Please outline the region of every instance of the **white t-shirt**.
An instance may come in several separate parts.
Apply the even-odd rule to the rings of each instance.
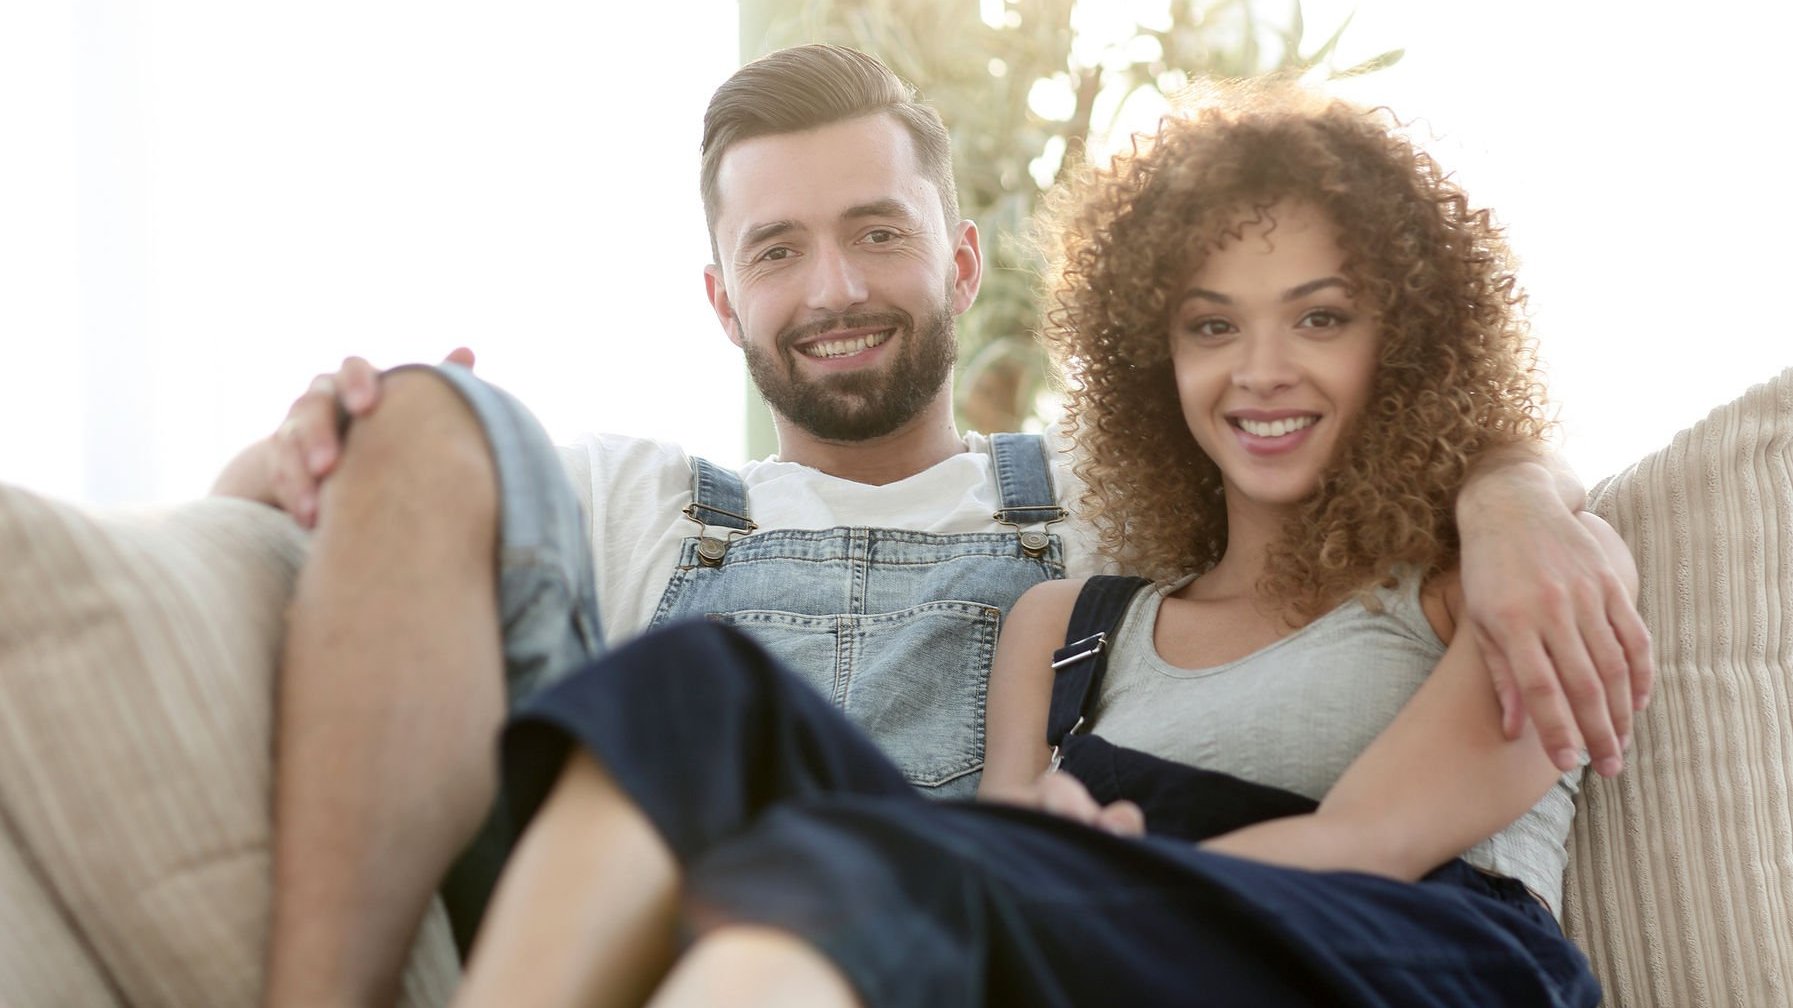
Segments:
[[[681,513],[692,500],[690,458],[677,445],[618,435],[589,435],[559,451],[588,516],[605,641],[613,645],[646,629],[669,581],[684,539],[696,533],[696,526]],[[902,529],[937,534],[961,534],[1004,530],[991,516],[1000,507],[988,437],[974,433],[965,436],[967,450],[904,480],[880,486],[857,483],[774,457],[749,463],[739,471],[748,495],[749,513],[760,529],[823,529],[841,526]],[[1098,571],[1092,536],[1085,524],[1069,518],[1049,528],[1060,538],[1068,577],[1086,576]],[[1080,489],[1057,439],[1049,433],[1053,486],[1061,505],[1070,510]]]

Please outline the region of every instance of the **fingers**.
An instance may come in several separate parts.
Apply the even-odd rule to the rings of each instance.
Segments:
[[[1070,774],[1048,771],[1036,781],[1035,792],[1040,810],[1121,836],[1142,836],[1145,830],[1143,811],[1134,802],[1122,800],[1103,806],[1092,797],[1083,783]]]
[[[1145,832],[1145,820],[1142,809],[1132,801],[1120,800],[1103,807],[1099,812],[1094,825],[1116,835],[1131,837],[1143,836]]]
[[[1093,825],[1101,810],[1101,806],[1091,797],[1081,781],[1067,773],[1048,772],[1042,775],[1036,783],[1036,791],[1042,811],[1089,825]]]
[[[1575,716],[1558,680],[1558,670],[1539,639],[1531,638],[1509,644],[1505,652],[1505,658],[1520,705],[1537,730],[1540,743],[1555,766],[1566,773],[1580,764],[1581,739],[1575,726]],[[1484,635],[1480,642],[1485,654],[1499,653],[1499,649]]]
[[[1640,712],[1647,708],[1653,690],[1655,671],[1650,633],[1635,608],[1620,595],[1609,602],[1608,619],[1623,651],[1629,675],[1629,691],[1632,711]]]
[[[315,526],[317,511],[317,480],[305,458],[305,452],[300,443],[299,425],[290,418],[269,439],[269,455],[271,468],[269,475],[272,502],[292,516],[302,528],[310,529]]]
[[[1623,767],[1623,756],[1608,704],[1608,683],[1597,666],[1596,650],[1581,634],[1579,625],[1571,625],[1557,635],[1549,645],[1563,693],[1571,709],[1585,749],[1595,771],[1604,776],[1615,776]],[[1603,609],[1599,615],[1601,627],[1605,626]]]
[[[338,372],[332,376],[336,400],[353,417],[365,416],[377,404],[379,387],[379,371],[363,358],[353,356],[344,359]]]
[[[1609,609],[1601,607],[1583,625],[1583,639],[1600,683],[1610,730],[1610,747],[1601,745],[1596,733],[1583,726],[1583,733],[1590,743],[1590,754],[1597,772],[1607,776],[1616,775],[1623,767],[1624,751],[1631,736],[1634,710],[1628,656],[1612,624]]]
[[[312,382],[305,393],[295,400],[277,434],[290,444],[302,468],[314,478],[322,477],[334,467],[340,450],[340,435],[338,419],[339,385],[335,375],[318,375]]]
[[[1502,734],[1509,740],[1517,740],[1523,731],[1525,719],[1525,709],[1510,669],[1503,655],[1489,647],[1484,640],[1481,650],[1492,681],[1501,712]]]

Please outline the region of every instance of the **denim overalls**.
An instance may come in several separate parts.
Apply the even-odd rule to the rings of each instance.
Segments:
[[[1001,619],[1020,595],[1035,583],[1065,575],[1061,541],[1046,526],[1066,516],[1052,492],[1044,440],[1040,435],[997,434],[990,438],[1001,508],[991,519],[1008,530],[963,534],[934,534],[883,528],[848,527],[755,531],[739,476],[703,459],[694,459],[693,502],[684,512],[694,525],[650,626],[700,616],[745,630],[837,705],[875,740],[911,782],[933,797],[971,797],[982,767],[986,685]]]

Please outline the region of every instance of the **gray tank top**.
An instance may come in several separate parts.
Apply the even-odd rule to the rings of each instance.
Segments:
[[[1407,576],[1395,588],[1377,590],[1384,611],[1376,615],[1352,600],[1249,656],[1200,671],[1176,667],[1161,659],[1153,643],[1160,600],[1190,580],[1142,589],[1132,601],[1113,648],[1091,729],[1112,743],[1321,799],[1351,762],[1387,726],[1443,656],[1447,647],[1430,626],[1419,601],[1420,579]],[[1580,769],[1564,774],[1543,798],[1516,822],[1462,855],[1472,865],[1520,880],[1559,914],[1568,835]]]

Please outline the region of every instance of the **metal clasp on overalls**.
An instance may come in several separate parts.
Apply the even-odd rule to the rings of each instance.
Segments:
[[[1006,509],[994,513],[991,518],[998,523],[1017,529],[1021,548],[1026,555],[1036,559],[1045,555],[1050,546],[1050,537],[1046,530],[1050,525],[1066,518],[1068,514],[1063,508],[1053,507],[1023,507]],[[1038,520],[1024,525],[1009,518],[1017,512],[1044,512]]]
[[[1078,652],[1052,662],[1049,667],[1055,672],[1062,668],[1103,653],[1106,646],[1106,630],[1098,632],[1067,646],[1067,648],[1078,648]],[[1047,772],[1056,772],[1060,767],[1062,760],[1061,748],[1063,739],[1075,734],[1086,726],[1086,718],[1080,714],[1077,720],[1061,739],[1060,744],[1054,745],[1051,750]]]
[[[757,524],[746,516],[705,504],[693,502],[683,509],[683,515],[700,526],[697,548],[699,559],[704,566],[716,567],[721,565],[729,544],[735,537],[748,535],[757,529]],[[714,530],[726,533],[720,537],[713,534],[713,527],[697,515],[700,510],[732,518],[745,523],[745,528],[715,526]]]

